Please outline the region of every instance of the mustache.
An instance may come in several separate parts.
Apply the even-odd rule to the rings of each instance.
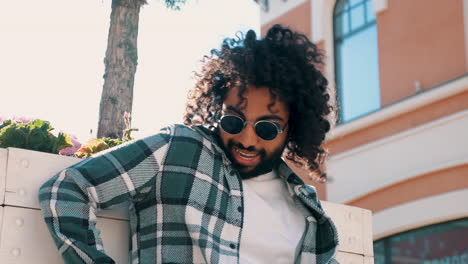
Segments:
[[[233,140],[229,140],[227,146],[228,144],[228,149],[232,150],[233,148],[234,147],[251,152],[255,152],[259,153],[261,157],[265,157],[266,155],[266,151],[263,149],[258,149],[253,146],[246,147],[241,144],[242,143],[234,142]]]

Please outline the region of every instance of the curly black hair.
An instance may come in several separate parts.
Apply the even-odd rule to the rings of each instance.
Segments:
[[[211,56],[204,56],[204,65],[199,72],[195,74],[196,81],[195,87],[190,90],[184,119],[184,125],[206,125],[211,129],[216,130],[218,119],[221,115],[223,101],[229,89],[235,86],[239,86],[238,95],[242,103],[245,99],[243,95],[248,85],[269,87],[273,100],[271,107],[278,98],[288,105],[290,114],[288,140],[286,146],[286,158],[307,169],[311,178],[325,180],[326,175],[322,166],[327,156],[327,152],[322,145],[331,126],[330,114],[335,110],[330,99],[327,80],[319,69],[323,62],[323,54],[306,36],[278,24],[271,28],[263,39],[257,40],[255,32],[251,30],[244,35],[239,33],[236,38],[225,38],[220,50],[211,50]]]

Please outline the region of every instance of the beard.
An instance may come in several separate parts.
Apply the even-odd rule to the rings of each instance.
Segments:
[[[231,162],[233,167],[238,170],[242,179],[249,179],[269,172],[276,168],[279,165],[284,148],[285,145],[282,145],[269,154],[263,149],[257,149],[252,146],[247,148],[245,148],[242,144],[229,140],[226,146],[223,144],[221,144],[227,156]],[[248,167],[244,165],[238,163],[233,157],[234,147],[241,149],[239,150],[253,151],[259,153],[260,159],[260,163],[255,167],[251,170],[245,171]]]

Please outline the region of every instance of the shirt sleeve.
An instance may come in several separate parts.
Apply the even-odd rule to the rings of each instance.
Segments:
[[[165,156],[170,138],[169,128],[159,134],[119,146],[82,161],[58,173],[42,185],[39,191],[39,199],[45,221],[56,245],[64,259],[65,263],[115,263],[110,257],[105,254],[99,232],[96,228],[96,209],[104,209],[117,204],[129,201],[142,200],[150,188],[154,190],[156,176],[160,170],[161,163]]]

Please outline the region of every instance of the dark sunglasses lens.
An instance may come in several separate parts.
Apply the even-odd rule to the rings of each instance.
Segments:
[[[258,136],[265,140],[272,140],[277,137],[278,133],[277,127],[272,123],[270,122],[258,122],[255,127],[256,132]]]
[[[243,128],[243,120],[237,117],[233,116],[225,116],[221,118],[220,123],[221,126],[224,131],[231,134],[237,134],[241,132]]]

